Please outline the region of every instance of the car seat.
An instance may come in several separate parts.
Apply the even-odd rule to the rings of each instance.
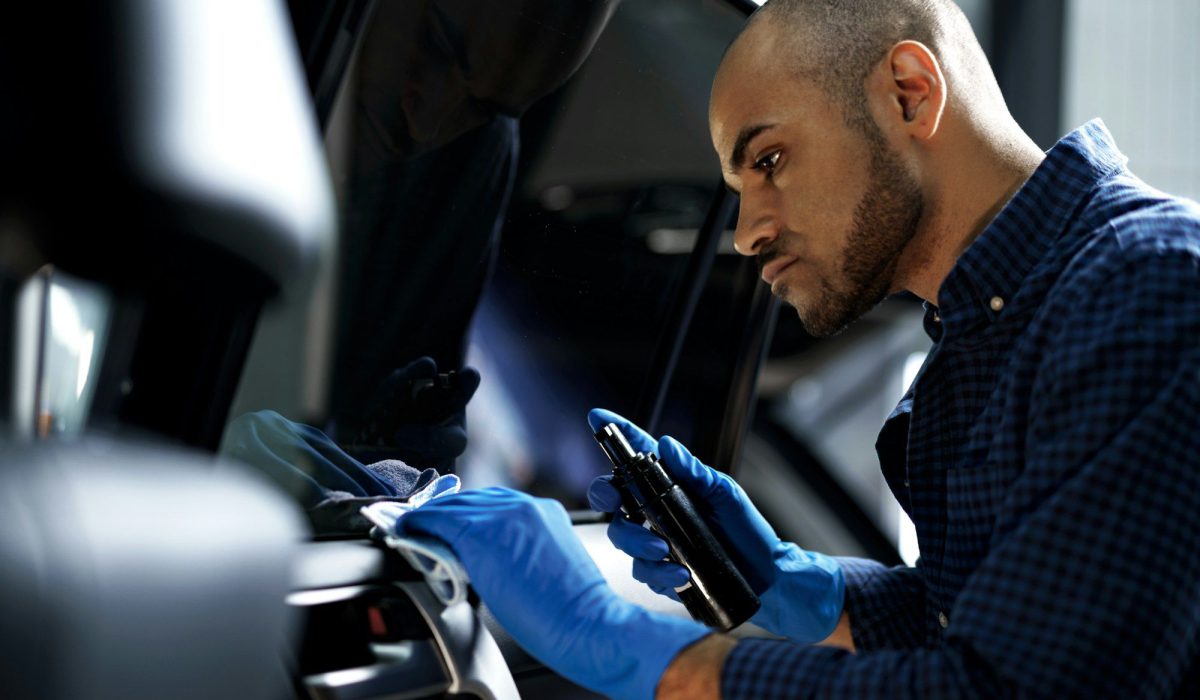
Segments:
[[[197,3],[190,0],[117,0],[66,7],[11,2],[0,14],[0,71],[7,93],[0,110],[0,363],[0,499],[0,658],[0,685],[6,698],[276,698],[289,692],[284,655],[295,623],[286,604],[292,558],[305,530],[293,506],[257,478],[213,457],[260,308],[311,262],[312,252],[332,232],[334,203],[285,7],[275,0]],[[18,386],[40,386],[52,370],[38,350],[55,318],[49,304],[21,305],[22,293],[37,278],[81,280],[101,291],[108,307],[105,341],[85,380],[94,387],[85,426],[74,436],[54,431],[54,420]]]

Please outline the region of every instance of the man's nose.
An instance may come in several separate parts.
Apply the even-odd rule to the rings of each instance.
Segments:
[[[754,256],[758,254],[779,236],[780,228],[777,217],[771,212],[747,202],[747,198],[743,195],[740,201],[738,218],[735,231],[734,246],[737,252],[745,256]]]

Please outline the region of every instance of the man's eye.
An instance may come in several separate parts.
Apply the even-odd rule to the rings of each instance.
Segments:
[[[781,151],[774,151],[756,161],[753,167],[756,170],[764,172],[769,175],[773,173],[777,165],[779,159],[781,155]]]

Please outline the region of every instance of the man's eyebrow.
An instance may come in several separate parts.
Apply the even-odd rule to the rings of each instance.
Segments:
[[[755,137],[761,133],[778,125],[775,124],[759,124],[745,127],[740,131],[731,150],[729,162],[729,167],[731,172],[735,172],[741,168],[745,157],[745,152],[750,141]]]

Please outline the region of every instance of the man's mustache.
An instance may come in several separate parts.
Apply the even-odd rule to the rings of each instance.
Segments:
[[[757,254],[756,260],[760,277],[764,268],[771,262],[784,254],[784,250],[783,241],[779,238],[777,238],[765,247]]]

